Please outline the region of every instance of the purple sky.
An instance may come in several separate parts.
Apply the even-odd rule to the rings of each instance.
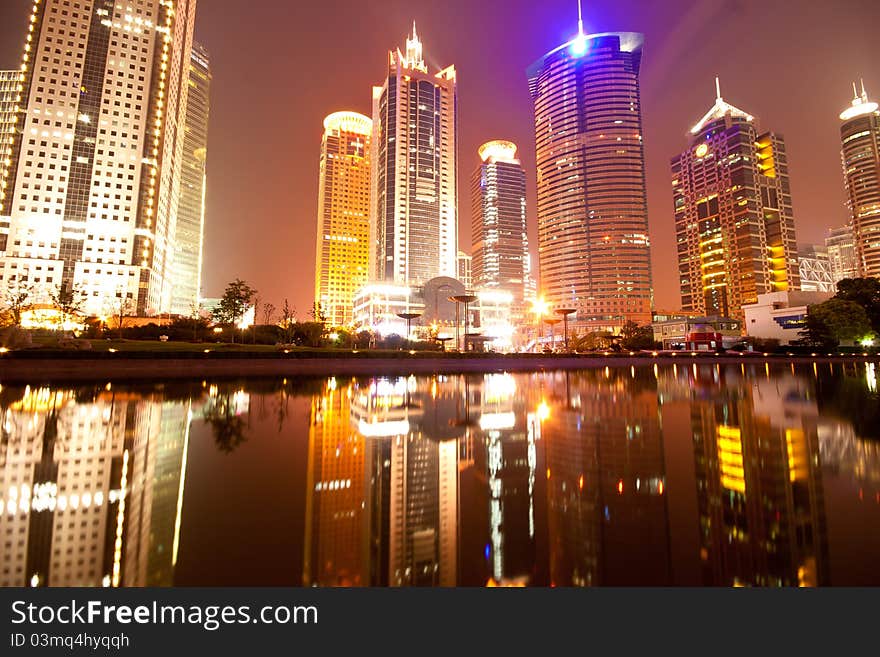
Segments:
[[[204,296],[219,296],[228,280],[242,276],[278,307],[286,296],[304,318],[312,300],[319,154],[323,116],[345,108],[370,114],[371,86],[382,81],[388,50],[401,45],[415,18],[431,69],[455,64],[459,74],[459,173],[461,246],[469,248],[469,179],[478,160],[476,147],[492,138],[515,140],[528,175],[530,232],[535,253],[534,170],[533,124],[524,68],[546,52],[568,40],[576,32],[576,0],[448,0],[441,2],[386,0],[321,0],[201,0],[196,35],[212,53],[214,81],[210,134]],[[646,35],[642,82],[655,297],[657,308],[679,308],[668,160],[685,146],[687,131],[714,102],[714,75],[720,75],[725,99],[757,117],[761,126],[786,136],[799,243],[819,241],[827,228],[845,222],[837,115],[851,100],[850,80],[863,76],[869,93],[880,98],[880,64],[876,34],[880,13],[878,0],[608,0],[584,4],[587,31],[640,31]],[[0,68],[17,68],[31,0],[1,0],[0,5]]]

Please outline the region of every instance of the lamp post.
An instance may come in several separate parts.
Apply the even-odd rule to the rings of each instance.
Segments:
[[[464,295],[449,296],[449,300],[456,303],[456,344],[457,348],[460,348],[459,337],[459,328],[460,324],[459,313],[459,304],[464,304],[465,318],[465,343],[467,338],[469,321],[468,314],[468,305],[478,300],[478,296],[465,294]]]
[[[564,324],[564,343],[566,352],[570,351],[569,350],[568,338],[567,325],[567,318],[569,314],[576,312],[576,309],[570,308],[560,308],[553,311],[558,315],[562,316]]]
[[[553,318],[549,318],[544,320],[551,328],[551,338],[550,336],[551,344],[551,350],[555,348],[555,326],[563,320]]]
[[[399,313],[396,315],[402,319],[406,320],[407,324],[407,333],[406,338],[407,342],[407,346],[409,346],[411,333],[411,321],[416,318],[421,317],[421,313]]]
[[[533,300],[532,305],[532,310],[536,316],[538,327],[536,339],[536,349],[540,350],[540,342],[543,337],[543,317],[548,313],[549,305],[542,296]]]

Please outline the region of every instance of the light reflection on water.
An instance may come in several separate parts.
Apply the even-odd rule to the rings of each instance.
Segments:
[[[609,368],[575,372],[352,379],[190,382],[143,387],[103,383],[78,388],[2,387],[0,462],[0,586],[334,585],[551,586],[644,585],[802,586],[880,583],[871,563],[880,548],[880,413],[875,364],[802,366],[710,365]]]

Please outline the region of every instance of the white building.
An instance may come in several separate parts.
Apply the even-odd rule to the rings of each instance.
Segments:
[[[759,295],[756,303],[743,306],[746,334],[751,337],[765,339],[777,339],[782,344],[788,344],[801,338],[800,332],[805,326],[808,307],[833,297],[833,292],[800,292],[777,292]]]
[[[20,84],[15,101],[16,126],[9,155],[0,166],[0,287],[25,279],[37,286],[44,302],[49,293],[62,286],[79,288],[87,294],[84,312],[100,316],[121,298],[130,298],[140,314],[159,314],[170,309],[176,220],[180,191],[185,115],[196,0],[139,0],[135,2],[70,2],[66,0],[35,0],[25,34]]]
[[[799,271],[802,291],[809,292],[832,292],[836,291],[834,272],[827,247],[820,245],[809,245],[800,247],[798,255]]]
[[[457,141],[456,72],[453,65],[431,74],[425,61],[422,44],[414,26],[412,36],[406,40],[406,51],[389,51],[387,76],[382,85],[373,88],[372,176],[371,253],[371,274],[378,281],[405,285],[422,283],[437,276],[456,277],[458,248],[456,147]]]

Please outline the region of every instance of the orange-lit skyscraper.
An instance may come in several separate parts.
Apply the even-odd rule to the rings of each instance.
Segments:
[[[520,162],[516,157],[516,145],[508,141],[497,140],[484,143],[479,150],[481,163],[474,173],[472,191],[472,283],[477,288],[502,290],[512,294],[514,314],[521,319],[525,310],[524,302],[535,295],[532,283],[526,220],[526,184],[525,173]]]
[[[342,326],[352,321],[352,304],[355,292],[368,280],[369,245],[370,233],[369,219],[370,205],[370,136],[373,122],[367,117],[353,112],[336,112],[325,118],[320,165],[315,285],[315,298],[332,326]]]
[[[782,135],[771,132],[759,133],[754,117],[724,101],[716,84],[716,102],[691,130],[687,149],[671,161],[682,308],[687,311],[742,319],[742,305],[756,302],[758,294],[800,290],[796,240],[785,143]]]
[[[870,101],[863,85],[860,93],[854,88],[854,98],[850,107],[841,113],[842,160],[847,196],[847,202],[851,213],[857,264],[859,275],[880,277],[880,110],[877,103]]]
[[[537,205],[541,293],[555,306],[577,308],[576,324],[594,329],[618,330],[626,320],[650,323],[652,290],[639,77],[642,56],[643,36],[635,33],[584,34],[582,25],[576,38],[544,55],[528,69],[529,88],[533,99],[537,163]]]
[[[371,227],[373,240],[371,277],[389,282],[404,284],[421,283],[438,276],[456,277],[457,271],[458,236],[457,231],[457,148],[456,73],[454,65],[432,74],[425,61],[422,44],[414,26],[412,36],[406,40],[405,53],[398,50],[389,52],[387,77],[382,85],[373,88],[373,190]]]

